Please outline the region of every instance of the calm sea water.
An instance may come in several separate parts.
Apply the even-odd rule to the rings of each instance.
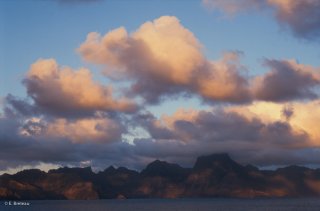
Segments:
[[[298,210],[309,211],[320,211],[320,198],[318,199],[178,199],[174,200],[156,199],[117,200],[101,200],[79,201],[25,201],[30,203],[30,206],[20,205],[4,205],[9,203],[9,201],[1,201],[0,210],[3,211],[15,211],[19,210],[38,211],[115,211],[226,211],[271,211],[275,210],[282,211],[294,211]],[[15,203],[11,200],[11,204]]]

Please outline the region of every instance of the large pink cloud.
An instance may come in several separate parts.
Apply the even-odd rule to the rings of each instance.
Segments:
[[[147,102],[152,103],[158,102],[163,97],[182,93],[197,94],[210,101],[244,102],[248,100],[249,96],[247,81],[242,73],[237,52],[226,53],[222,59],[215,61],[211,61],[206,58],[202,51],[202,45],[196,38],[193,33],[181,25],[179,20],[175,17],[167,16],[163,16],[151,22],[147,22],[143,24],[134,32],[130,34],[122,27],[109,32],[103,36],[93,32],[89,34],[86,40],[80,47],[78,51],[86,61],[98,64],[105,65],[107,76],[120,79],[128,79],[133,81],[129,93],[142,96]]]

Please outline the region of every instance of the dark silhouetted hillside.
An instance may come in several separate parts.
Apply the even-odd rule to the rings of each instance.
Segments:
[[[242,166],[230,158],[228,154],[214,154],[207,156],[202,156],[197,159],[193,168],[184,168],[179,165],[157,160],[149,164],[140,172],[134,171],[124,167],[116,168],[111,166],[103,171],[96,173],[92,172],[91,168],[63,168],[51,170],[47,173],[36,169],[24,170],[13,175],[5,174],[0,177],[0,199],[7,199],[104,199],[117,198],[121,199],[130,198],[159,198],[214,197],[240,197],[244,198],[261,197],[311,197],[320,196],[320,169],[316,170],[298,166],[290,166],[272,171],[263,171],[252,165]]]

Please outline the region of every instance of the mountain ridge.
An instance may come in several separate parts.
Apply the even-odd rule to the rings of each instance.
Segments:
[[[252,165],[248,165],[244,166],[231,159],[229,155],[225,153],[220,153],[198,157],[192,168],[185,168],[173,163],[169,163],[165,161],[156,160],[148,164],[144,169],[139,172],[122,167],[116,168],[111,166],[95,174],[90,167],[82,168],[70,168],[66,167],[50,170],[47,173],[37,169],[32,169],[24,170],[12,175],[8,174],[4,174],[0,176],[0,199],[15,199],[19,200],[40,199],[98,199],[151,198],[182,198],[213,197],[238,197],[243,198],[266,197],[316,197],[320,196],[320,169],[311,169],[306,167],[293,165],[271,171],[263,171]]]

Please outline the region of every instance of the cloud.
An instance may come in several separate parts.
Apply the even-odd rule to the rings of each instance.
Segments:
[[[274,11],[274,15],[279,24],[284,27],[289,29],[296,37],[313,40],[318,38],[320,34],[320,2],[317,0],[250,0],[241,0],[237,1],[233,0],[229,1],[215,0],[203,0],[202,3],[207,7],[220,10],[230,15],[234,15],[236,13],[255,9],[256,10],[266,9],[270,9]]]
[[[282,116],[286,119],[284,120],[289,121],[294,114],[294,108],[290,105],[286,106],[284,106],[282,110]]]
[[[122,27],[109,32],[102,37],[96,32],[89,33],[85,42],[79,47],[78,51],[85,61],[104,66],[106,75],[116,80],[123,80],[130,81],[131,85],[127,91],[128,96],[141,96],[147,103],[156,104],[167,98],[173,98],[180,95],[197,96],[206,102],[213,103],[219,102],[238,103],[247,103],[254,100],[273,101],[288,101],[306,99],[314,99],[318,97],[315,89],[320,83],[320,69],[306,65],[300,64],[293,60],[266,60],[265,65],[271,69],[266,75],[251,77],[247,76],[245,66],[241,64],[240,59],[242,53],[237,51],[227,52],[219,59],[214,61],[208,60],[202,52],[202,45],[190,31],[181,25],[177,18],[169,16],[163,16],[151,22],[144,23],[134,32],[130,34]]]
[[[215,61],[208,60],[202,53],[202,45],[190,31],[181,25],[179,20],[175,17],[167,16],[163,16],[151,22],[147,22],[143,24],[134,32],[130,34],[122,27],[109,32],[102,37],[96,32],[89,33],[85,42],[79,47],[78,51],[85,61],[106,66],[106,75],[113,78],[132,80],[132,85],[129,89],[129,94],[141,96],[149,103],[158,103],[161,99],[183,93],[192,94],[198,94],[206,100],[213,102],[243,102],[248,101],[250,97],[248,92],[247,81],[243,74],[242,67],[239,62],[239,57],[240,53],[236,52],[226,53],[222,59]]]
[[[77,165],[91,159],[94,165],[100,166],[108,164],[107,160],[112,157],[115,162],[109,164],[125,163],[127,158],[117,158],[117,153],[124,148],[129,148],[126,143],[122,141],[123,135],[127,133],[126,114],[136,111],[137,105],[126,98],[114,98],[111,86],[105,86],[93,81],[91,72],[85,68],[74,70],[68,67],[60,67],[53,58],[46,60],[39,60],[31,66],[23,82],[26,87],[29,98],[22,99],[9,94],[4,98],[0,120],[0,146],[3,150],[0,154],[0,170],[11,169],[17,169],[24,166],[36,166],[42,163],[57,165]],[[126,150],[130,158],[130,150]]]
[[[151,127],[161,129],[164,131],[167,130],[172,133],[171,138],[169,135],[169,139],[172,139],[172,137],[185,143],[194,142],[200,143],[205,142],[213,142],[222,143],[238,141],[241,146],[241,142],[250,143],[254,146],[254,142],[258,142],[265,141],[265,144],[271,144],[275,143],[281,145],[281,143],[287,144],[287,147],[291,147],[295,145],[294,140],[309,140],[304,136],[307,134],[300,131],[292,131],[290,126],[286,122],[276,121],[268,123],[265,123],[258,118],[254,118],[250,119],[237,113],[230,111],[230,112],[219,109],[215,109],[210,111],[179,110],[171,116],[164,115],[161,119],[151,121]],[[166,132],[164,137],[159,136],[159,133],[156,133],[157,139],[166,139]],[[152,132],[153,130],[149,130],[152,138],[156,135]],[[273,135],[277,135],[277,137],[273,137]],[[276,134],[274,132],[278,130]],[[230,131],[234,131],[231,134]]]
[[[178,18],[165,16],[150,22],[143,23],[135,32],[130,34],[122,27],[109,32],[103,36],[92,32],[78,50],[86,61],[103,66],[106,76],[114,80],[123,80],[130,83],[129,87],[125,90],[127,97],[122,97],[109,86],[93,81],[91,72],[83,67],[77,70],[58,65],[54,59],[39,60],[31,66],[23,82],[27,90],[28,98],[22,99],[9,94],[3,101],[3,112],[0,116],[0,170],[27,165],[37,165],[41,163],[57,165],[82,165],[89,162],[96,167],[104,168],[110,164],[135,168],[140,168],[150,161],[159,158],[189,166],[191,166],[197,156],[217,152],[227,152],[241,162],[259,165],[306,164],[320,164],[319,153],[319,141],[320,135],[318,125],[320,118],[319,102],[317,89],[320,81],[319,68],[299,64],[293,60],[267,60],[266,65],[271,70],[263,75],[250,78],[244,74],[246,69],[240,62],[241,52],[227,52],[219,59],[212,61],[204,57],[202,45],[190,31],[181,25]],[[221,102],[231,103],[222,108],[218,106],[208,110],[179,110],[172,115],[165,115],[159,118],[144,110],[148,107],[139,106],[131,100],[140,95],[147,103],[157,103],[166,98],[173,98],[178,95],[197,96],[208,103]],[[125,140],[129,135],[133,141]]]
[[[31,104],[28,99],[22,99],[17,97],[10,94],[8,94],[4,99],[3,107],[6,114],[6,116],[13,116],[18,115],[25,116],[36,115],[38,112],[36,108],[36,107]]]
[[[124,127],[114,119],[98,117],[95,119],[84,119],[72,121],[68,120],[57,119],[50,121],[43,119],[32,118],[28,119],[2,117],[0,120],[0,146],[2,150],[0,154],[0,170],[27,165],[36,165],[40,163],[59,165],[80,165],[82,161],[92,160],[92,165],[104,168],[110,165],[121,165],[134,167],[133,163],[125,161],[133,159],[129,144],[121,141],[121,136],[125,131]]]
[[[276,119],[272,121],[265,121],[257,115],[251,118],[241,114],[242,111],[236,112],[225,109],[215,109],[206,111],[186,110],[180,110],[170,116],[163,115],[159,120],[148,114],[141,114],[135,117],[135,124],[141,124],[150,134],[150,138],[138,138],[134,141],[136,153],[146,157],[158,157],[188,165],[199,155],[208,154],[215,152],[226,152],[230,153],[241,162],[246,163],[251,163],[262,166],[267,165],[277,165],[308,162],[319,164],[320,159],[314,158],[310,159],[307,153],[315,154],[316,148],[306,131],[297,128],[286,122]],[[281,110],[278,114],[281,115]],[[277,159],[274,159],[276,155]]]
[[[105,86],[93,81],[91,73],[88,69],[84,69],[74,70],[68,67],[61,67],[52,59],[43,60],[41,59],[33,64],[27,74],[23,82],[27,89],[27,93],[33,100],[36,106],[43,110],[60,115],[79,115],[88,113],[92,113],[98,110],[105,111],[110,111],[131,112],[136,109],[136,105],[131,101],[125,98],[117,99],[113,99],[113,91],[111,86]],[[16,106],[26,110],[27,105],[20,102],[19,106],[16,102]],[[12,104],[14,102],[11,98]]]
[[[295,36],[308,39],[318,39],[320,35],[320,2],[317,0],[301,0],[297,1],[293,0],[285,0],[287,1],[279,0],[268,0],[269,5],[275,8],[276,12],[276,17],[279,22],[283,25],[287,27],[292,31]]]
[[[113,120],[105,118],[100,118],[96,119],[92,118],[90,119],[83,119],[71,122],[65,119],[58,119],[53,122],[47,126],[47,133],[49,137],[65,138],[66,139],[77,142],[93,141],[100,142],[112,142],[121,140],[121,135],[124,129],[119,123]]]
[[[124,126],[121,123],[114,119],[110,119],[106,117],[92,117],[90,118],[81,119],[73,120],[69,120],[64,118],[60,118],[49,121],[37,118],[32,118],[25,120],[23,125],[21,127],[19,133],[24,136],[29,136],[46,139],[64,139],[69,140],[72,142],[77,142],[81,143],[88,142],[94,142],[101,143],[121,141],[122,139],[122,134],[126,131]]]
[[[261,166],[270,165],[299,164],[320,164],[319,157],[314,155],[318,152],[319,145],[317,141],[320,136],[317,125],[320,117],[319,104],[314,101],[307,104],[292,103],[295,113],[288,122],[282,121],[282,114],[283,104],[272,104],[266,103],[252,107],[247,105],[200,111],[196,110],[178,110],[174,115],[165,115],[160,118],[156,118],[150,113],[141,111],[126,119],[117,119],[104,115],[72,120],[59,118],[41,118],[1,117],[0,146],[2,150],[0,154],[0,169],[12,168],[23,165],[36,165],[40,163],[59,165],[73,165],[78,166],[88,161],[96,168],[104,168],[109,165],[120,165],[138,169],[153,160],[159,158],[189,166],[193,164],[197,156],[217,152],[228,152],[236,159],[243,163],[251,163]],[[128,134],[128,127],[142,128],[148,135],[144,137],[136,137],[132,144],[123,141],[123,135]],[[312,110],[314,112],[308,112],[302,109]],[[272,110],[272,113],[268,113],[268,109]],[[278,112],[278,116],[271,116]]]
[[[320,110],[319,108],[320,104],[320,100],[316,100],[308,102],[290,102],[290,109],[295,112],[290,117],[290,125],[294,131],[304,131],[309,137],[310,143],[312,146],[319,147],[320,132],[318,128],[318,123],[320,120]],[[286,105],[282,103],[264,102],[254,102],[253,104],[244,106],[233,106],[226,109],[229,111],[235,112],[250,119],[254,119],[258,118],[262,121],[268,124],[283,119],[283,110]]]
[[[299,64],[293,60],[266,60],[266,65],[271,68],[271,71],[262,76],[256,77],[254,81],[253,90],[256,99],[267,101],[286,101],[298,99],[313,99],[318,98],[315,88],[320,85],[320,70],[307,65]]]

